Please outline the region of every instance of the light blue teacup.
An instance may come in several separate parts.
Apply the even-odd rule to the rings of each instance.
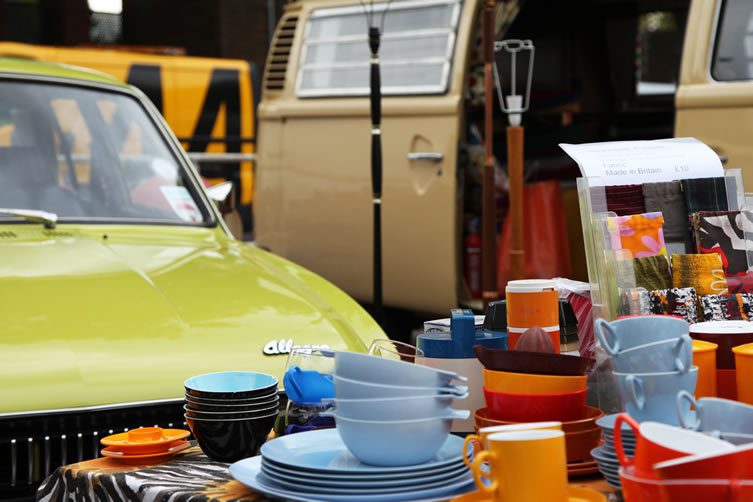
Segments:
[[[676,372],[685,373],[691,368],[693,355],[692,348],[692,340],[689,335],[683,334],[678,338],[636,346],[619,352],[611,356],[615,371],[621,373],[648,373]]]
[[[622,351],[652,343],[676,339],[689,334],[689,326],[687,322],[681,319],[667,316],[638,316],[610,322],[598,318],[595,323],[595,331],[601,345],[612,357]]]
[[[698,374],[698,366],[693,366],[687,373],[674,372],[634,374],[630,373],[615,373],[625,411],[633,418],[638,421],[654,421],[672,425],[680,425],[678,415],[684,415],[690,413],[690,404],[677,406],[677,394],[681,391],[694,392]]]
[[[676,400],[677,412],[680,425],[685,428],[709,433],[736,444],[743,444],[753,442],[753,406],[731,400],[709,397],[696,400],[690,392],[682,391],[677,394]],[[691,406],[694,408],[694,412],[687,413],[683,411]]]

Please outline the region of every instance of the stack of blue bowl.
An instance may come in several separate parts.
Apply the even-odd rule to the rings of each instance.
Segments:
[[[273,427],[279,411],[278,380],[274,376],[253,372],[218,372],[191,377],[185,381],[185,420],[205,454],[211,459],[222,462],[233,462],[240,459],[256,455]]]
[[[402,466],[420,464],[431,460],[448,439],[453,421],[468,418],[469,410],[452,410],[453,400],[467,398],[468,387],[450,384],[453,380],[466,381],[466,378],[454,373],[392,359],[357,353],[337,351],[335,355],[335,368],[334,379],[335,389],[334,410],[327,413],[335,418],[337,430],[349,451],[363,463],[378,466]],[[463,452],[459,450],[457,454],[460,459]]]

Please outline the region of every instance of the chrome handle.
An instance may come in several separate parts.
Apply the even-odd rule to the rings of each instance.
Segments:
[[[407,154],[407,159],[413,161],[417,161],[426,160],[434,162],[439,162],[443,160],[443,154],[438,152],[412,152]]]

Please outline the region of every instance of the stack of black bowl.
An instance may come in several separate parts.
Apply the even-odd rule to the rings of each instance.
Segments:
[[[274,425],[279,409],[278,380],[274,376],[253,372],[219,372],[192,377],[185,381],[185,419],[193,434],[205,454],[213,460],[224,462],[233,462],[247,457],[256,456]]]

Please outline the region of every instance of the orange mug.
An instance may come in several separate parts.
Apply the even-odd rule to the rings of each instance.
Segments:
[[[466,436],[463,450],[466,454],[463,458],[464,462],[469,469],[472,469],[472,462],[468,459],[467,454],[469,445],[473,444],[474,456],[477,455],[486,448],[486,438],[491,434],[502,432],[515,432],[533,430],[561,430],[561,422],[555,421],[541,422],[519,423],[485,427],[478,429],[478,435],[474,434],[470,434]]]

